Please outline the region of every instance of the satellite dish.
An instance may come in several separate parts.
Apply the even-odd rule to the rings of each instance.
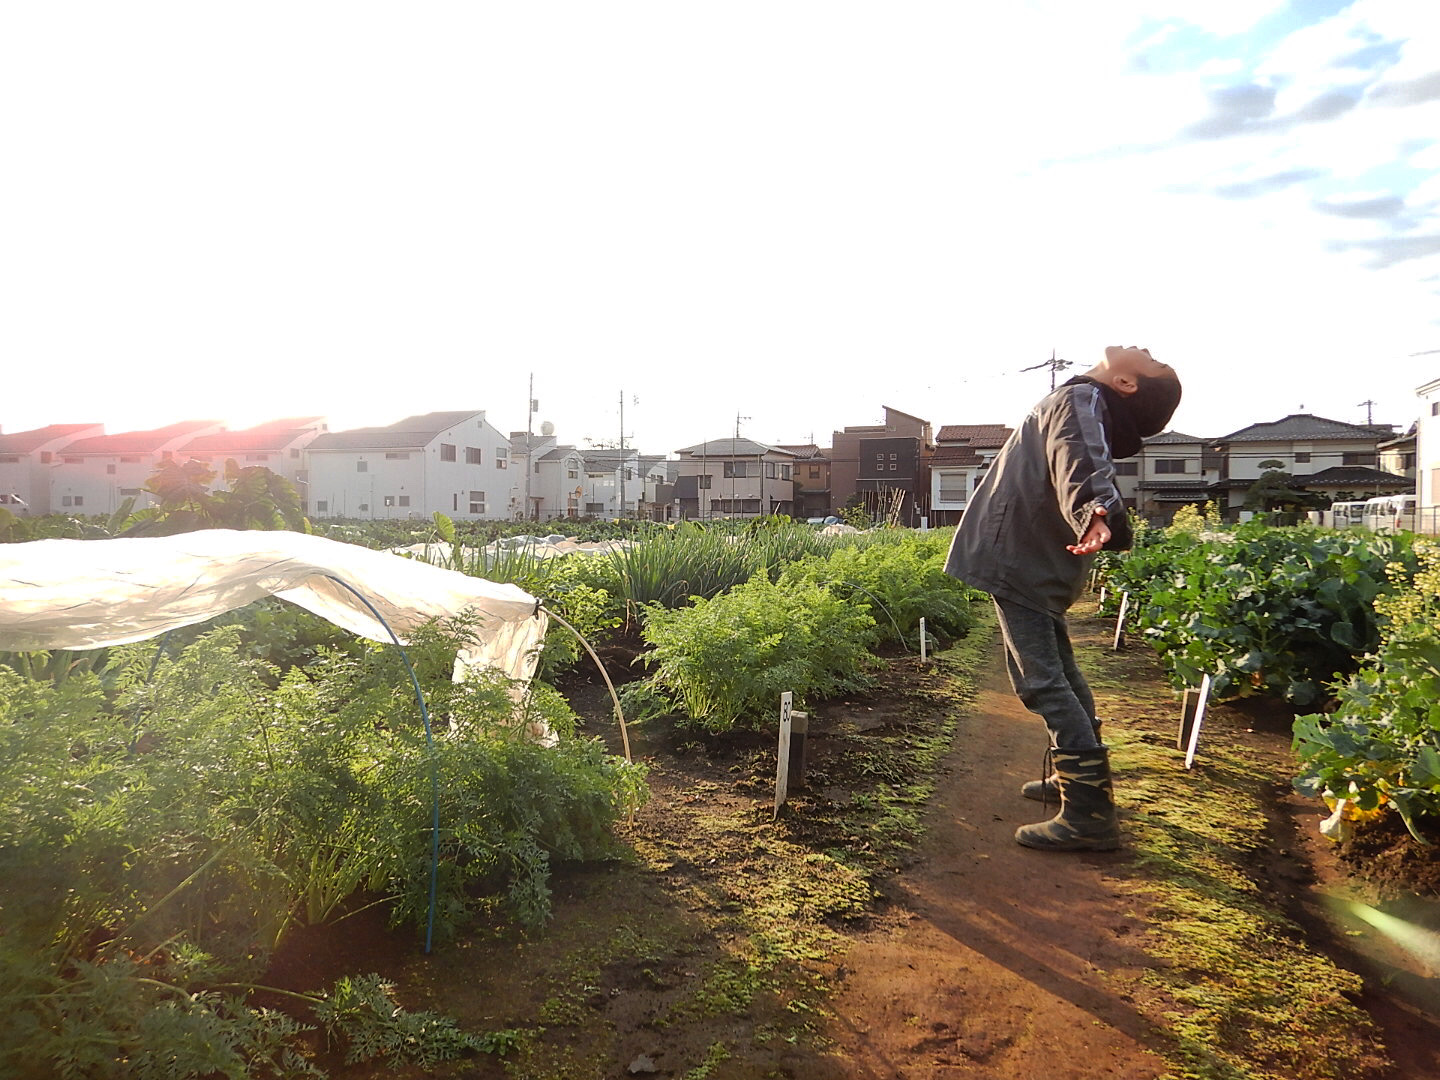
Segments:
[[[554,424],[548,420],[542,422],[540,426],[540,431],[542,435],[547,437],[553,435],[555,430]]]

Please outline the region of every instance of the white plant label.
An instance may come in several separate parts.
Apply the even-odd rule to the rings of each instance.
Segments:
[[[1126,617],[1128,613],[1129,592],[1123,592],[1116,624],[1112,649],[1119,650],[1123,642]]]
[[[1200,731],[1206,710],[1211,686],[1211,678],[1207,672],[1202,678],[1199,690],[1199,698],[1196,708],[1185,759],[1185,766],[1188,770],[1192,769],[1198,745]]]

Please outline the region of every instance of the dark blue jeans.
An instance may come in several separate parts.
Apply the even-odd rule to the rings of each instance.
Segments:
[[[1006,653],[1007,668],[1013,688],[1023,704],[1043,719],[1049,732],[1051,747],[1067,750],[1087,750],[1100,746],[1093,729],[1095,712],[1093,695],[1077,665],[1064,619],[996,598],[995,602]]]

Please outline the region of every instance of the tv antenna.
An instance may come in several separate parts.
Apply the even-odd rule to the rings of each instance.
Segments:
[[[1050,372],[1050,387],[1052,391],[1056,388],[1056,377],[1058,372],[1072,366],[1072,362],[1064,359],[1057,359],[1056,352],[1052,347],[1052,355],[1050,359],[1039,364],[1022,369],[1021,372],[1026,372],[1048,368]]]

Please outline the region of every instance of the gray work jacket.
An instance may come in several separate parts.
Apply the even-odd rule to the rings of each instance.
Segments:
[[[1118,487],[1104,427],[1109,415],[1099,385],[1080,380],[1057,388],[1035,406],[1003,447],[970,498],[951,545],[945,572],[997,597],[1060,617],[1080,596],[1094,556],[1077,556],[1065,550],[1087,531],[1097,507],[1104,507],[1113,538],[1105,548],[1120,551],[1131,546],[1131,529]]]

